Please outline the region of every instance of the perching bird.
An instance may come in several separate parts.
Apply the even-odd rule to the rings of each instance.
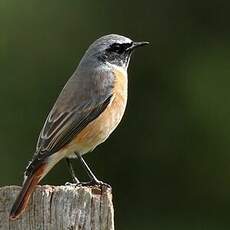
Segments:
[[[71,164],[68,158],[77,157],[80,161],[87,172],[91,179],[90,184],[99,184],[103,183],[96,178],[87,165],[82,157],[82,155],[93,150],[98,145],[105,141],[117,126],[121,120],[124,113],[127,101],[127,70],[132,52],[136,48],[148,44],[148,42],[133,42],[130,38],[114,34],[101,37],[89,46],[76,70],[66,84],[49,114],[39,136],[35,153],[32,160],[27,167],[24,176],[24,180],[21,191],[18,196],[12,208],[10,215],[10,219],[16,219],[24,211],[28,204],[30,197],[36,186],[40,181],[61,159],[66,158],[71,172],[76,183],[80,183],[76,177]]]

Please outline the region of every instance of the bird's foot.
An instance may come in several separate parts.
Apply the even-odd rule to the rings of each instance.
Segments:
[[[79,183],[75,183],[67,182],[66,181],[65,186],[78,186]]]
[[[73,182],[72,183],[70,182],[66,182],[65,185],[68,186],[76,186],[81,182],[75,177],[73,177]]]
[[[92,180],[88,182],[80,182],[77,184],[75,185],[78,186],[88,186],[90,187],[95,186],[102,187],[100,186],[105,186],[110,189],[111,189],[111,186],[108,184],[104,182],[97,180]]]

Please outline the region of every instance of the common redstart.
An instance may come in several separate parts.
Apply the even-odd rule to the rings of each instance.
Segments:
[[[91,44],[85,53],[77,68],[64,87],[47,118],[39,136],[35,153],[32,159],[29,163],[24,174],[24,180],[21,191],[17,197],[10,213],[10,219],[17,219],[27,206],[31,195],[37,185],[40,181],[61,159],[66,158],[70,170],[73,178],[77,184],[81,184],[75,175],[69,158],[78,158],[89,176],[91,180],[88,185],[104,184],[96,178],[82,157],[82,155],[93,150],[97,146],[106,140],[117,126],[121,120],[125,110],[127,101],[127,70],[132,52],[136,48],[148,44],[148,42],[133,42],[130,38],[114,34],[101,37]]]

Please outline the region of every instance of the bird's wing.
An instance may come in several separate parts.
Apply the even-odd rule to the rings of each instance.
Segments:
[[[113,94],[112,93],[114,77],[113,74],[105,73],[101,73],[96,75],[92,74],[88,76],[78,76],[72,76],[64,88],[48,116],[38,139],[37,145],[37,149],[32,161],[27,168],[26,175],[28,174],[49,156],[55,153],[65,146],[93,120],[99,116],[106,108],[110,102]]]
[[[43,130],[39,137],[39,143],[38,147],[40,155],[44,155],[44,153],[52,154],[58,151],[72,140],[73,137],[75,136],[83,129],[93,120],[101,114],[110,102],[111,96],[110,95],[102,101],[101,101],[96,104],[92,103],[87,103],[80,107],[83,108],[77,108],[72,111],[63,112],[51,118],[49,115]]]

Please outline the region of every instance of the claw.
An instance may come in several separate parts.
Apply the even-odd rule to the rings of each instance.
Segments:
[[[65,186],[78,186],[79,183],[75,183],[67,182],[66,181]]]
[[[93,181],[85,182],[80,182],[76,185],[79,186],[90,186],[88,187],[97,186],[101,186],[99,187],[104,186],[105,186],[111,189],[111,186],[108,184],[101,181],[95,180],[91,180]]]

